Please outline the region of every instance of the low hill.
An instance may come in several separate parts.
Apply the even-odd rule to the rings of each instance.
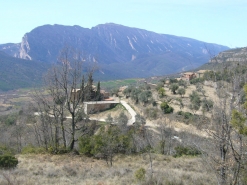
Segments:
[[[12,57],[8,55],[3,52],[0,52],[0,90],[5,91],[19,88],[23,88],[28,87],[41,85],[42,81],[42,77],[43,73],[47,71],[47,70],[50,66],[50,64],[48,64],[41,62],[26,60]]]

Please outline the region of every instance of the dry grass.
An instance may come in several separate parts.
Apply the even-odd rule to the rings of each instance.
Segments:
[[[39,185],[41,184],[46,185],[50,184],[65,185],[72,184],[77,185],[107,185],[124,184],[128,185],[133,184],[148,184],[149,179],[150,165],[147,153],[142,155],[130,156],[118,155],[114,157],[113,167],[107,166],[105,160],[99,160],[83,156],[61,155],[19,155],[18,157],[19,163],[17,168],[13,170],[0,170],[0,185]],[[215,178],[212,172],[207,170],[206,166],[200,158],[189,157],[175,158],[168,156],[152,154],[154,161],[153,160],[154,177],[156,184],[179,185],[193,184],[197,185],[208,184],[216,184]],[[206,133],[202,130],[198,130],[195,126],[189,125],[173,120],[171,125],[177,132],[185,132],[206,137]],[[103,112],[96,115],[89,115],[92,117],[106,118],[109,113],[114,117],[118,116],[123,109],[118,107],[114,109]],[[144,182],[138,182],[134,176],[136,170],[141,168],[144,168],[147,172],[146,178]],[[192,85],[186,89],[186,95],[182,99],[185,105],[184,111],[192,112],[188,109],[189,103],[189,95],[196,87]],[[134,107],[137,113],[144,114],[144,107],[141,105],[136,105],[128,98],[127,102]],[[215,96],[213,88],[204,86],[204,89],[208,98],[212,98]],[[163,117],[163,113],[161,118],[154,121],[147,120],[147,125],[155,129],[157,128],[157,122],[162,121]],[[179,98],[181,96],[171,94],[167,88],[166,90],[166,94],[173,99]],[[178,103],[175,100],[171,102],[176,111],[180,110]],[[201,112],[198,110],[197,114]]]
[[[107,166],[105,161],[86,157],[84,156],[60,155],[18,155],[19,163],[16,169],[9,171],[0,171],[0,185],[14,184],[29,185],[41,184],[46,185],[50,184],[65,185],[71,184],[78,185],[95,185],[136,184],[147,184],[149,177],[149,172],[150,166],[149,159],[147,154],[140,155],[132,156],[117,155],[114,159],[113,167]],[[215,181],[210,172],[206,170],[201,159],[188,157],[177,158],[156,154],[152,154],[153,158],[154,180],[159,184],[184,184],[182,185],[190,184],[215,184]],[[146,179],[144,182],[138,182],[134,176],[135,171],[142,167],[147,170]]]
[[[184,105],[184,109],[183,107],[182,111],[192,112],[190,108],[189,107],[190,104],[189,95],[192,94],[192,91],[197,91],[195,85],[188,85],[188,87],[186,89],[186,93],[182,98],[183,103]],[[181,96],[177,94],[174,95],[169,89],[168,87],[165,87],[166,94],[171,100],[172,98],[171,105],[174,109],[174,112],[177,112],[181,110],[178,101],[176,101],[177,98],[181,98]],[[215,88],[209,86],[205,86],[204,84],[203,89],[205,92],[205,96],[206,98],[214,101],[215,99],[215,95],[216,93]],[[202,115],[204,113],[200,110],[195,113],[198,114]],[[200,93],[199,94],[202,98],[202,94]]]

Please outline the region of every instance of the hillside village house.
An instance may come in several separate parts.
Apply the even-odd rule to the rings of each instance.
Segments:
[[[71,95],[70,99],[71,101],[76,100],[78,100],[80,96],[81,90],[79,89],[74,89],[71,91]]]
[[[83,102],[83,105],[85,114],[90,114],[102,111],[113,107],[118,104],[119,104],[119,101],[112,101],[114,100],[110,98],[110,94],[104,90],[100,90],[100,92],[104,98],[104,101],[93,101]],[[71,92],[71,101],[77,100],[80,98],[81,94],[81,89],[73,89]],[[92,86],[92,98],[94,98],[96,94],[96,86]]]
[[[100,90],[100,92],[103,96],[105,101],[106,100],[109,99],[110,95],[110,93],[105,91],[106,90]]]
[[[200,70],[196,72],[196,76],[197,78],[201,78],[205,75],[203,74],[209,70]]]
[[[196,73],[192,72],[185,72],[187,73],[183,73],[181,77],[182,80],[190,81],[191,80],[194,78],[196,78]]]
[[[73,89],[71,92],[71,101],[76,100],[78,100],[80,97],[81,90],[79,89]],[[106,90],[100,90],[100,92],[102,95],[104,99],[104,100],[108,100],[110,95],[110,93],[105,91]],[[93,85],[92,88],[91,96],[92,96],[91,98],[93,99],[95,96],[97,90],[96,86]]]

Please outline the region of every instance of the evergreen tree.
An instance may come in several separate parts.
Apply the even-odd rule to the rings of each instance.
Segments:
[[[92,99],[92,95],[93,89],[92,85],[93,87],[93,81],[92,74],[93,76],[93,71],[90,71],[88,74],[88,79],[87,84],[85,88],[85,93],[84,97],[85,101],[91,101]]]
[[[102,99],[102,97],[100,91],[100,80],[97,85],[97,90],[95,96],[95,100],[97,101],[101,101]]]

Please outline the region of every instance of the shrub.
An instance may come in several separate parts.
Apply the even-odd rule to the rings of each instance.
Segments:
[[[153,107],[156,107],[157,105],[157,103],[154,99],[152,103]]]
[[[59,148],[54,147],[50,146],[52,147],[49,147],[47,151],[49,152],[47,153],[56,154],[65,154],[69,152],[70,151],[66,148],[62,147],[57,147]],[[42,153],[46,152],[45,149],[41,148],[33,148],[37,151],[36,152],[40,153],[38,152]]]
[[[145,178],[146,170],[143,168],[141,168],[135,171],[135,179],[139,181],[143,181]]]
[[[176,114],[183,116],[184,119],[189,119],[194,116],[193,115],[193,114],[189,112],[186,112],[180,111]]]
[[[179,85],[175,83],[172,83],[169,87],[169,89],[173,92],[171,93],[176,94],[177,89],[178,91]]]
[[[196,156],[201,154],[201,153],[197,148],[189,146],[188,147],[182,146],[179,146],[175,147],[175,152],[176,152],[174,156],[175,157],[182,157],[180,156],[185,155]]]
[[[214,104],[212,100],[210,100],[204,99],[202,102],[202,107],[203,111],[208,111],[212,110],[213,106],[213,104]]]
[[[179,80],[178,82],[179,86],[184,86],[182,87],[187,88],[187,82],[182,80]]]
[[[201,104],[201,100],[199,95],[196,91],[192,91],[192,94],[189,95],[191,104],[190,105],[190,109],[195,111],[195,112],[200,109]]]
[[[17,119],[17,114],[16,113],[12,113],[12,114],[0,116],[0,122],[2,122],[9,126],[12,125],[14,125],[16,123]]]
[[[156,108],[149,108],[145,109],[145,115],[148,117],[146,118],[153,119],[157,119],[158,115],[158,109]]]
[[[156,87],[156,90],[159,91],[159,89],[164,87],[164,82],[159,82]]]
[[[194,115],[192,113],[188,112],[184,112],[184,119],[189,119]]]
[[[122,133],[120,128],[115,125],[111,126],[106,129],[106,128],[102,126],[100,130],[96,135],[90,136],[86,136],[80,137],[79,142],[79,152],[86,155],[91,156],[104,156],[108,161],[108,158],[113,156],[114,154],[119,153],[129,153],[129,152],[134,150],[134,147],[132,142],[131,131],[125,132],[125,131]]]
[[[178,83],[178,80],[174,78],[172,78],[168,81],[171,83]]]
[[[174,109],[170,106],[169,106],[167,102],[163,102],[160,106],[160,107],[165,114],[172,113]]]
[[[205,81],[201,78],[195,78],[191,80],[190,79],[190,84],[196,84],[200,82],[201,82]]]
[[[0,155],[9,154],[13,154],[13,153],[12,149],[4,145],[0,145]]]
[[[93,137],[90,138],[90,136],[82,136],[84,137],[80,137],[79,142],[79,152],[88,156],[91,156],[92,155],[91,151],[93,150],[93,146],[91,142],[91,141]]]
[[[18,163],[18,159],[11,155],[1,155],[0,158],[0,168],[14,168],[16,167]]]
[[[186,91],[185,90],[184,88],[179,88],[177,91],[178,94],[181,95],[182,98],[184,96]]]
[[[161,86],[158,90],[159,97],[161,98],[165,96],[166,94],[164,93],[166,93],[164,88],[162,87]]]
[[[23,146],[21,153],[23,154],[27,154],[31,153],[36,154],[46,153],[46,152],[45,148],[39,147],[35,147],[31,145],[29,145],[24,147]]]

